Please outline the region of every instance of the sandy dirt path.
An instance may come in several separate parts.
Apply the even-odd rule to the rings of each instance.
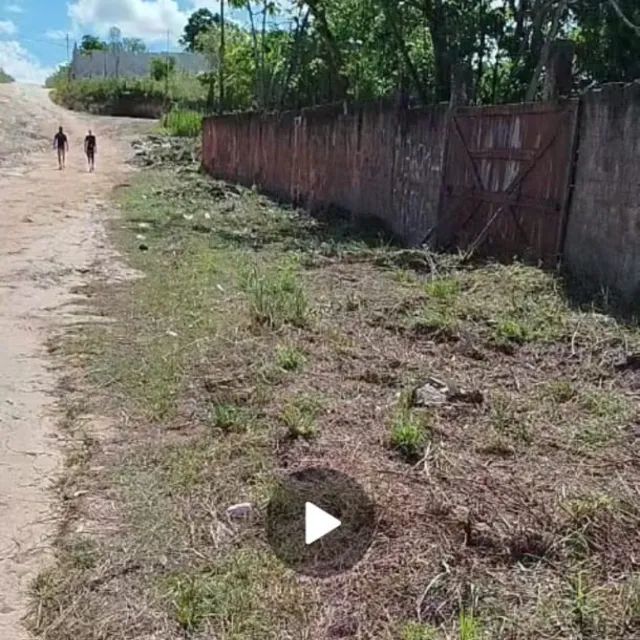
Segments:
[[[67,322],[77,320],[73,313],[83,301],[70,293],[72,288],[85,282],[96,260],[109,254],[104,231],[105,201],[114,186],[124,180],[131,169],[123,162],[130,154],[130,138],[150,124],[121,119],[101,118],[68,112],[52,104],[45,89],[16,85],[0,85],[0,639],[21,640],[29,638],[21,623],[26,607],[26,593],[31,580],[46,561],[56,521],[55,504],[50,488],[61,463],[60,444],[56,431],[55,392],[59,371],[54,370],[47,358],[46,341]],[[59,123],[68,133],[71,149],[66,171],[60,172],[50,142]],[[97,173],[87,174],[81,142],[89,126],[98,136]]]

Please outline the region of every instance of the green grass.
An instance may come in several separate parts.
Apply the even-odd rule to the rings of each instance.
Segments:
[[[170,79],[167,92],[167,85],[164,80],[160,81],[150,78],[94,78],[68,81],[67,73],[61,73],[54,78],[52,97],[58,103],[75,110],[109,111],[110,106],[123,102],[151,105],[161,108],[168,104],[177,104],[186,109],[191,105],[197,108],[204,105],[206,101],[206,90],[197,77],[183,73],[175,73]]]
[[[400,630],[400,640],[438,640],[437,630],[430,626],[416,622],[411,622],[403,625]]]
[[[162,126],[171,136],[186,137],[198,137],[202,129],[202,114],[196,111],[180,110],[172,110],[163,117],[162,122]]]
[[[280,345],[276,351],[276,363],[279,368],[289,372],[298,371],[303,367],[306,361],[306,358],[303,352],[293,346],[285,345]]]
[[[161,590],[164,598],[168,601],[175,620],[187,632],[194,632],[206,628],[210,637],[223,637],[231,639],[250,638],[279,638],[279,632],[284,633],[292,617],[303,621],[307,614],[304,601],[296,599],[296,582],[271,555],[263,552],[239,550],[230,554],[224,561],[213,563],[206,570],[196,573],[181,573],[168,578]],[[276,591],[269,588],[276,581],[280,588]]]
[[[480,269],[454,269],[452,273],[433,279],[425,285],[426,302],[420,314],[412,316],[411,321],[415,328],[450,337],[458,335],[463,331],[474,333],[490,344],[500,347],[512,347],[531,342],[551,342],[565,335],[571,314],[564,296],[553,276],[538,269],[521,265],[494,265],[486,265]]]
[[[221,429],[225,433],[246,431],[252,429],[255,425],[256,421],[256,417],[252,411],[246,407],[242,407],[230,404],[219,404],[213,406],[208,413],[209,423],[213,428]]]
[[[287,430],[288,438],[295,439],[301,438],[306,440],[310,440],[316,437],[318,433],[316,422],[317,417],[321,407],[318,400],[307,395],[302,395],[287,402],[283,408],[281,415],[281,419]]]
[[[423,416],[412,410],[401,401],[400,405],[396,412],[391,425],[390,442],[391,446],[399,453],[402,458],[408,462],[415,462],[421,458],[428,440],[428,433]]]
[[[310,320],[311,308],[301,278],[295,265],[290,262],[266,269],[255,265],[244,273],[241,281],[241,285],[246,294],[251,317],[255,323],[267,326],[273,329],[278,329],[287,324],[299,327],[306,327]]]
[[[306,638],[352,625],[362,637],[409,640],[515,638],[628,638],[640,628],[640,588],[630,568],[637,526],[631,498],[612,491],[638,484],[628,445],[617,437],[633,417],[631,376],[619,376],[607,363],[622,350],[635,350],[634,331],[600,315],[571,310],[554,277],[522,265],[463,267],[453,259],[433,255],[437,269],[420,268],[421,252],[401,253],[388,247],[352,242],[315,219],[278,206],[253,192],[211,181],[184,166],[135,175],[120,199],[124,213],[113,233],[121,253],[143,278],[89,289],[97,312],[113,321],[81,327],[69,354],[83,366],[80,387],[85,403],[66,400],[65,429],[78,448],[70,456],[73,477],[64,479],[64,505],[83,514],[77,488],[89,491],[90,518],[105,504],[108,533],[85,543],[72,519],[56,548],[56,570],[39,578],[34,609],[38,633],[64,640],[94,640],[99,637],[218,638],[222,640]],[[375,545],[357,570],[339,577],[351,596],[340,603],[313,580],[297,579],[264,553],[262,514],[281,468],[318,460],[353,472],[380,506],[381,523],[396,531],[384,537],[384,571],[379,571]],[[463,387],[482,389],[486,401],[478,405],[453,400],[430,414],[414,408],[405,392],[393,413],[384,419],[398,385],[440,373]],[[404,331],[409,320],[485,347],[508,346],[511,354],[481,352],[483,360],[454,345]],[[456,505],[478,508],[475,544],[464,546]],[[114,416],[114,439],[92,436],[85,414]],[[226,507],[246,500],[257,507],[248,521],[229,521]],[[398,468],[400,458],[412,463],[425,458],[425,468]],[[403,531],[407,513],[431,515],[412,519],[412,531]],[[425,558],[446,557],[443,568],[424,564]],[[408,623],[423,592],[419,622]],[[575,469],[580,469],[580,495],[573,494]],[[487,454],[518,455],[510,460],[487,460]],[[90,476],[83,486],[76,474],[81,468]],[[569,579],[584,570],[582,586]],[[523,555],[511,553],[520,539]],[[549,541],[542,554],[532,547]],[[446,573],[426,591],[433,576]],[[530,550],[535,563],[521,561]],[[416,259],[418,271],[405,272]]]
[[[480,640],[482,636],[482,627],[480,621],[472,613],[463,611],[460,615],[459,624],[459,640]]]

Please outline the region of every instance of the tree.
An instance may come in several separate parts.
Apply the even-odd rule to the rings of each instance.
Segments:
[[[155,58],[151,60],[151,76],[154,80],[159,81],[167,80],[175,71],[175,67],[176,63],[175,58],[170,57],[166,59],[160,58]]]
[[[147,47],[143,40],[139,38],[126,38],[126,37],[122,39],[122,47],[123,51],[131,53],[143,53],[147,51]]]
[[[640,25],[640,4],[635,0],[616,0],[615,7],[608,2],[596,2],[592,0],[576,0],[573,7],[576,19],[576,27],[572,35],[576,43],[576,57],[579,79],[585,83],[608,81],[630,81],[640,78],[640,36],[633,25]]]
[[[216,24],[220,24],[220,17],[214,14],[206,8],[202,8],[191,14],[185,27],[183,35],[180,39],[180,43],[189,51],[195,51],[197,48],[197,42],[198,36],[205,32],[209,28]]]
[[[99,51],[108,49],[107,43],[92,35],[87,34],[83,36],[81,40],[81,44],[79,49],[81,53],[88,53],[92,51]]]
[[[12,76],[8,74],[0,67],[0,84],[6,83],[10,83],[14,82],[14,78]]]

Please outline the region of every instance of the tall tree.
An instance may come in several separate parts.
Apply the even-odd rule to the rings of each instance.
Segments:
[[[147,47],[143,40],[139,38],[128,38],[126,37],[122,39],[122,48],[125,52],[134,53],[143,53],[147,51]]]
[[[92,35],[87,34],[82,37],[81,42],[79,49],[80,53],[87,53],[93,51],[108,50],[108,45],[97,37]]]
[[[195,51],[197,47],[196,45],[198,37],[208,29],[215,24],[219,24],[221,20],[220,16],[213,14],[209,9],[201,8],[190,15],[181,38],[180,42],[188,51]]]

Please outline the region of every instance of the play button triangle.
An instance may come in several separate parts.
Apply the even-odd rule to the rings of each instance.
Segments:
[[[305,544],[309,545],[315,542],[342,525],[341,521],[310,502],[305,502]]]

